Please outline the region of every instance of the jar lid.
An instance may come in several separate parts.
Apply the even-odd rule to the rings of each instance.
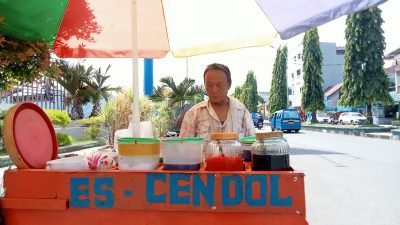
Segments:
[[[118,143],[121,144],[152,144],[159,143],[160,141],[159,139],[153,138],[141,138],[125,137],[121,137],[123,138],[118,138]]]
[[[256,133],[256,137],[257,139],[268,138],[282,138],[283,136],[283,132],[279,131],[275,131],[271,132],[264,132]]]
[[[240,138],[239,141],[240,143],[247,144],[251,144],[255,142],[256,140],[256,136],[245,136],[247,137]]]
[[[230,140],[237,139],[238,136],[237,133],[231,132],[233,133],[211,133],[210,138],[213,140]]]
[[[170,142],[200,142],[204,140],[204,138],[198,137],[185,137],[181,138],[170,138],[164,139],[162,140],[163,144],[165,142],[169,143]]]

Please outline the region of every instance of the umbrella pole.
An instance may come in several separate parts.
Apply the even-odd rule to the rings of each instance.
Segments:
[[[139,92],[138,71],[138,60],[137,27],[137,0],[131,0],[131,15],[132,37],[132,60],[133,82],[133,93],[132,112],[132,116],[131,121],[134,123],[139,123],[140,121],[139,100]]]

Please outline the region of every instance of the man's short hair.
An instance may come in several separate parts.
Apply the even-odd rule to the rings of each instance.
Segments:
[[[219,70],[225,73],[227,77],[227,81],[230,88],[231,86],[231,82],[232,84],[230,69],[225,65],[218,63],[215,63],[208,65],[204,72],[203,77],[205,83],[205,77],[206,73],[210,70]]]

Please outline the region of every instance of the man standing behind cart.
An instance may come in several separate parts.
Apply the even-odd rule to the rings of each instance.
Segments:
[[[206,100],[193,106],[185,115],[180,132],[180,137],[202,137],[209,142],[211,133],[218,133],[233,132],[237,133],[239,138],[246,136],[250,136],[255,135],[255,128],[250,113],[240,101],[227,95],[232,83],[230,70],[227,66],[217,63],[209,64],[204,72],[204,83],[208,97],[208,100]]]

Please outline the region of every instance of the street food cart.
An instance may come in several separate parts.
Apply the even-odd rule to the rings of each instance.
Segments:
[[[133,171],[129,170],[120,170],[116,167],[100,170],[60,170],[38,169],[9,169],[4,172],[4,184],[5,194],[0,200],[2,219],[3,224],[17,225],[21,224],[60,225],[79,224],[94,225],[109,224],[184,225],[189,224],[194,225],[199,224],[220,225],[224,224],[235,225],[251,224],[268,225],[307,225],[306,216],[304,182],[304,173],[296,170],[282,171],[252,171],[251,162],[244,162],[245,171],[206,171],[206,163],[201,164],[200,170],[180,171],[164,170],[162,163],[154,170]],[[13,118],[14,128],[14,134],[19,131],[18,125]],[[40,112],[35,106],[28,105],[28,110]],[[29,161],[20,154],[24,162]],[[53,154],[48,153],[48,157],[53,158]],[[15,118],[19,114],[17,109]],[[21,113],[22,118],[26,117]],[[54,146],[50,144],[45,146]]]

